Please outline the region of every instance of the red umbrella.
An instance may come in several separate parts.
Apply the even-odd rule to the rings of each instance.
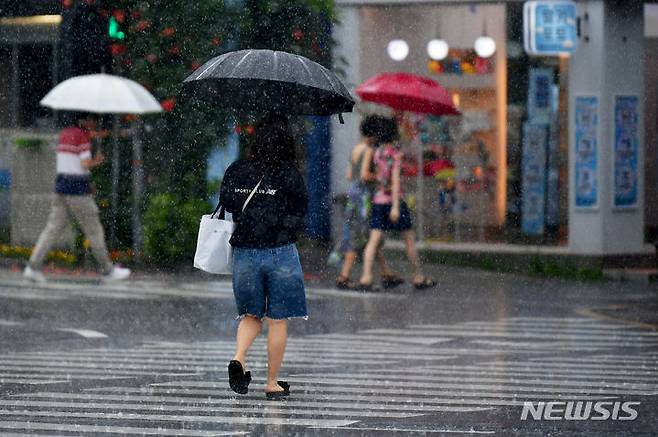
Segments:
[[[398,110],[437,115],[460,115],[459,111],[453,104],[451,95],[437,82],[424,77],[409,73],[384,73],[370,78],[356,88],[356,93],[362,100],[384,105]]]

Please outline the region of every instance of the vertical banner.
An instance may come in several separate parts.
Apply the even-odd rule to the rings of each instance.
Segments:
[[[314,116],[309,118],[312,122],[312,126],[306,137],[306,167],[307,185],[309,198],[308,211],[306,217],[306,235],[313,239],[326,240],[331,239],[331,211],[332,205],[330,193],[331,189],[331,129],[329,117]]]
[[[524,233],[531,235],[543,235],[545,224],[546,196],[546,173],[548,130],[548,125],[530,123],[526,122],[523,127],[522,190],[522,229]]]
[[[559,86],[552,85],[551,101],[552,113],[552,121],[549,127],[549,133],[547,153],[546,201],[546,224],[548,227],[555,228],[559,226],[560,217],[559,192],[560,156],[559,145],[560,141],[559,136],[560,132],[558,118],[556,117],[559,107]]]
[[[638,161],[639,139],[638,135],[639,113],[639,98],[635,96],[616,96],[615,103],[615,130],[614,161],[614,207],[619,208],[632,208],[637,206],[638,194]]]
[[[545,68],[532,68],[529,73],[528,111],[528,117],[533,123],[548,124],[551,122],[553,114],[553,70]]]
[[[597,154],[598,146],[597,141],[598,121],[598,98],[591,96],[577,96],[575,102],[575,207],[580,208],[594,208],[598,206]]]

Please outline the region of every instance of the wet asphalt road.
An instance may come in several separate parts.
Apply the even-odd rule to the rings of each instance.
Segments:
[[[385,435],[604,436],[657,435],[658,353],[658,286],[611,282],[579,283],[435,266],[428,271],[441,282],[439,288],[418,292],[407,286],[385,293],[340,292],[320,283],[309,283],[308,299],[310,319],[291,321],[291,336],[281,378],[291,383],[293,394],[287,402],[266,402],[262,391],[266,362],[264,336],[255,345],[247,363],[255,377],[248,395],[237,396],[227,388],[225,365],[232,355],[235,325],[231,287],[226,278],[202,277],[187,278],[144,276],[111,287],[90,279],[59,278],[40,286],[24,282],[19,274],[0,269],[0,435],[176,435],[199,436],[234,435],[301,435],[376,436]],[[578,408],[585,420],[563,420]],[[527,407],[526,420],[521,420],[525,402],[533,403]]]

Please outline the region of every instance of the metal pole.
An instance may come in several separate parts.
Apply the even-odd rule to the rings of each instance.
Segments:
[[[20,92],[20,74],[19,70],[20,66],[19,59],[19,44],[12,44],[12,84],[10,94],[11,92],[11,108],[10,115],[12,128],[17,128],[20,122],[19,112],[20,110],[20,100],[19,96]]]
[[[135,260],[141,257],[143,248],[143,232],[141,220],[141,202],[144,183],[143,156],[143,143],[142,138],[143,126],[143,122],[140,117],[136,123],[134,131],[132,172],[133,184],[133,198],[132,221],[133,248]]]
[[[422,242],[424,239],[424,183],[423,178],[424,174],[423,155],[423,146],[417,137],[415,142],[418,149],[418,161],[417,184],[416,206],[417,216],[417,229],[416,233],[418,242]]]
[[[119,173],[119,116],[115,114],[113,125],[113,139],[112,146],[111,169],[111,197],[110,201],[111,205],[110,241],[110,245],[112,249],[116,248],[117,243],[116,236],[116,228],[118,212],[118,195]]]

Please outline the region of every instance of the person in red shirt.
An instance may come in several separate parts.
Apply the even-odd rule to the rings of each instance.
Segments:
[[[105,280],[125,280],[130,274],[130,270],[112,264],[106,246],[104,233],[99,217],[99,212],[92,195],[90,170],[104,163],[104,156],[100,153],[92,157],[91,142],[91,135],[96,132],[97,122],[95,115],[81,113],[76,116],[77,123],[73,126],[63,129],[60,135],[57,151],[55,194],[47,224],[39,238],[24,272],[26,278],[36,282],[44,282],[45,278],[40,271],[46,256],[64,229],[69,223],[71,218],[75,218],[89,242],[94,256],[101,267]]]

